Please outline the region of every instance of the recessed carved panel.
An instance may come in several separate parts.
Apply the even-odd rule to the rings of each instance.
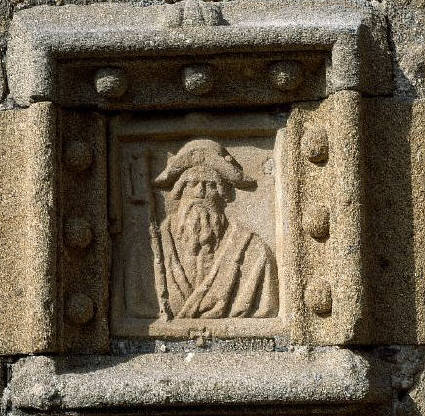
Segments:
[[[110,160],[111,184],[111,223],[114,234],[113,299],[113,331],[119,335],[190,335],[190,330],[205,329],[220,334],[236,335],[274,333],[283,328],[279,313],[279,273],[276,265],[274,151],[276,130],[285,123],[285,116],[259,113],[238,115],[198,113],[178,117],[117,119],[113,122]],[[238,325],[247,318],[254,326]]]

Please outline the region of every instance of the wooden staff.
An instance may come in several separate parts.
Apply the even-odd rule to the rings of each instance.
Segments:
[[[153,192],[151,178],[151,168],[150,164],[151,160],[151,154],[147,149],[143,154],[143,175],[145,182],[149,207],[149,227],[151,246],[154,258],[154,266],[155,286],[158,298],[160,310],[160,318],[167,321],[173,318],[173,315],[169,303],[166,276],[166,272],[163,253],[160,230],[157,221],[156,215],[155,198]]]

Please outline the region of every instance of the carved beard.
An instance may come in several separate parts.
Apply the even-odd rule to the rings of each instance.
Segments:
[[[188,250],[191,255],[197,255],[202,248],[208,248],[207,252],[213,252],[217,247],[224,233],[227,223],[225,215],[223,211],[217,204],[210,200],[195,200],[181,200],[179,206],[176,217],[176,237],[184,247]]]

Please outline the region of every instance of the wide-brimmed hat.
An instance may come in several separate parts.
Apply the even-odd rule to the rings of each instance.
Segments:
[[[179,178],[184,171],[195,166],[206,166],[218,172],[224,181],[226,181],[236,187],[242,189],[255,185],[256,181],[248,176],[244,174],[242,167],[236,161],[227,151],[225,148],[218,143],[210,139],[196,139],[187,143],[179,150],[177,154],[169,158],[165,169],[157,177],[154,181],[154,184],[159,187],[171,187]]]

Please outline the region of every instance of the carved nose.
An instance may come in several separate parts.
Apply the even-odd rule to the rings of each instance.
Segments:
[[[205,196],[205,184],[203,182],[199,182],[196,186],[195,191],[195,196],[199,198],[204,198]]]

